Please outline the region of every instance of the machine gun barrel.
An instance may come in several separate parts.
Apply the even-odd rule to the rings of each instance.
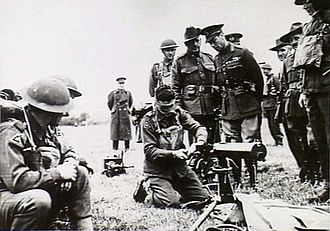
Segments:
[[[220,157],[239,158],[250,159],[260,161],[265,161],[265,158],[267,154],[267,150],[266,148],[262,143],[258,142],[255,142],[251,143],[216,143],[212,145],[208,145],[198,146],[197,145],[196,150],[200,152],[204,155],[217,157],[222,158]]]

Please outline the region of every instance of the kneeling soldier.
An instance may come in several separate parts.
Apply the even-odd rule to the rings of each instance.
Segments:
[[[77,160],[70,154],[61,152],[61,148],[55,137],[49,137],[48,127],[56,125],[60,118],[72,108],[72,103],[69,91],[65,85],[57,80],[51,79],[43,79],[35,82],[22,93],[22,97],[29,104],[23,109],[24,115],[24,120],[10,119],[0,124],[0,132],[1,136],[0,147],[1,160],[0,165],[0,228],[11,230],[49,229],[49,222],[59,209],[67,205],[69,206],[71,220],[74,226],[80,230],[92,230],[90,195],[90,188],[88,174],[86,169],[77,165]]]
[[[180,207],[184,203],[192,201],[206,201],[210,197],[207,191],[203,188],[201,183],[195,173],[187,166],[186,161],[187,157],[183,140],[183,130],[186,129],[190,132],[195,135],[197,142],[192,145],[203,145],[207,139],[207,130],[191,117],[186,111],[175,105],[175,92],[168,86],[164,85],[156,89],[156,96],[155,109],[144,117],[142,123],[144,150],[145,155],[144,168],[144,173],[146,177],[143,184],[151,198],[151,202],[157,207]],[[146,195],[139,187],[134,194],[134,199],[138,202],[143,202]]]

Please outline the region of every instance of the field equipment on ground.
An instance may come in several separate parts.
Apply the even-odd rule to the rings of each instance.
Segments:
[[[232,160],[229,158],[243,159],[241,158],[253,160],[254,164],[254,169],[256,172],[257,164],[256,166],[257,161],[264,161],[267,153],[266,147],[263,144],[259,143],[229,143],[227,144],[217,143],[213,145],[208,145],[196,146],[196,150],[191,157],[189,164],[197,173],[202,178],[202,182],[209,191],[216,189],[217,191],[217,195],[213,197],[211,203],[200,216],[190,229],[190,231],[195,231],[215,209],[219,204],[230,203],[238,204],[231,184],[230,173],[232,170]],[[232,224],[231,230],[243,230],[235,224]],[[226,229],[217,229],[221,231]],[[244,221],[243,218],[239,223]]]
[[[126,151],[122,150],[117,154],[112,155],[114,156],[108,156],[103,159],[104,165],[104,169],[102,172],[103,175],[104,173],[107,177],[111,177],[126,173],[126,169],[128,168],[132,168],[135,166],[125,166],[124,161],[124,153],[126,153]]]

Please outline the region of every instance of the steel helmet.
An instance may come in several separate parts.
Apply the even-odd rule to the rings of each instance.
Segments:
[[[48,78],[46,79],[42,79],[35,82],[27,88],[22,91],[22,98],[29,104],[35,107],[48,112],[59,113],[65,113],[69,111],[73,108],[73,105],[68,88],[61,82],[56,79]]]
[[[66,76],[59,75],[55,75],[50,77],[56,79],[60,81],[66,85],[70,92],[71,97],[73,98],[81,96],[82,94],[78,89],[76,83],[70,78]]]
[[[160,49],[177,48],[178,47],[177,43],[173,40],[171,39],[167,39],[163,41],[160,46]]]

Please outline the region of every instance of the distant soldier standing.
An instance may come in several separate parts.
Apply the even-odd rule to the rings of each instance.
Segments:
[[[206,127],[209,135],[208,140],[209,144],[214,142],[214,131],[216,126],[214,109],[216,108],[215,95],[215,89],[214,85],[215,79],[215,69],[212,56],[206,53],[200,52],[200,29],[193,27],[187,27],[184,35],[185,39],[184,42],[187,47],[187,52],[176,59],[173,65],[173,90],[175,91],[176,103],[184,109],[188,111],[190,115],[202,125]],[[189,133],[189,142],[193,143],[193,137]]]
[[[279,146],[278,145],[282,146],[283,144],[283,135],[280,129],[280,127],[278,121],[275,121],[274,118],[276,112],[277,106],[277,101],[279,93],[280,87],[280,83],[278,78],[272,73],[271,74],[272,67],[268,64],[266,63],[261,65],[261,68],[263,72],[265,77],[264,82],[264,88],[262,102],[262,109],[265,116],[268,122],[268,124],[269,130],[275,142],[275,146]]]
[[[206,37],[206,42],[210,44],[215,50],[219,52],[215,58],[215,63],[217,78],[217,84],[222,90],[221,116],[222,122],[222,127],[228,142],[254,142],[258,136],[259,123],[258,116],[261,112],[261,102],[263,87],[263,79],[261,71],[256,61],[248,50],[234,45],[226,40],[222,30],[223,24],[208,26],[201,31]],[[250,182],[253,186],[255,175],[254,170],[252,167],[253,162],[245,160],[250,176]],[[234,177],[237,184],[240,182],[240,171],[234,171]],[[240,170],[241,160],[236,160]]]
[[[299,54],[294,61],[295,65],[303,69],[304,73],[302,80],[302,87],[303,93],[300,97],[301,106],[305,106],[307,109],[308,117],[315,140],[320,152],[321,169],[322,177],[325,182],[323,190],[318,194],[317,199],[321,202],[329,201],[329,178],[330,122],[329,104],[330,100],[330,1],[319,0],[301,1],[297,0],[294,2],[298,5],[303,5],[304,9],[312,16],[312,20],[303,27],[302,37],[298,45],[297,54],[299,49]],[[317,44],[323,45],[320,47],[308,45],[308,41],[313,41],[313,39],[317,39]],[[313,55],[310,55],[310,51],[313,51]],[[323,55],[317,55],[317,53],[321,54]]]
[[[172,85],[172,66],[176,51],[176,50],[178,46],[176,42],[174,40],[170,39],[166,39],[161,43],[160,48],[164,56],[164,57],[163,61],[154,64],[152,68],[151,73],[149,80],[149,93],[151,97],[155,97],[155,89],[160,86],[165,84],[166,85]]]
[[[113,150],[118,150],[119,144],[119,140],[124,140],[126,152],[130,147],[130,140],[132,139],[131,132],[131,127],[130,110],[133,103],[133,99],[130,91],[125,90],[124,86],[126,78],[124,77],[120,77],[116,79],[119,85],[118,89],[111,91],[108,97],[108,106],[111,113],[111,126],[110,130],[111,134],[111,140],[113,140]]]

